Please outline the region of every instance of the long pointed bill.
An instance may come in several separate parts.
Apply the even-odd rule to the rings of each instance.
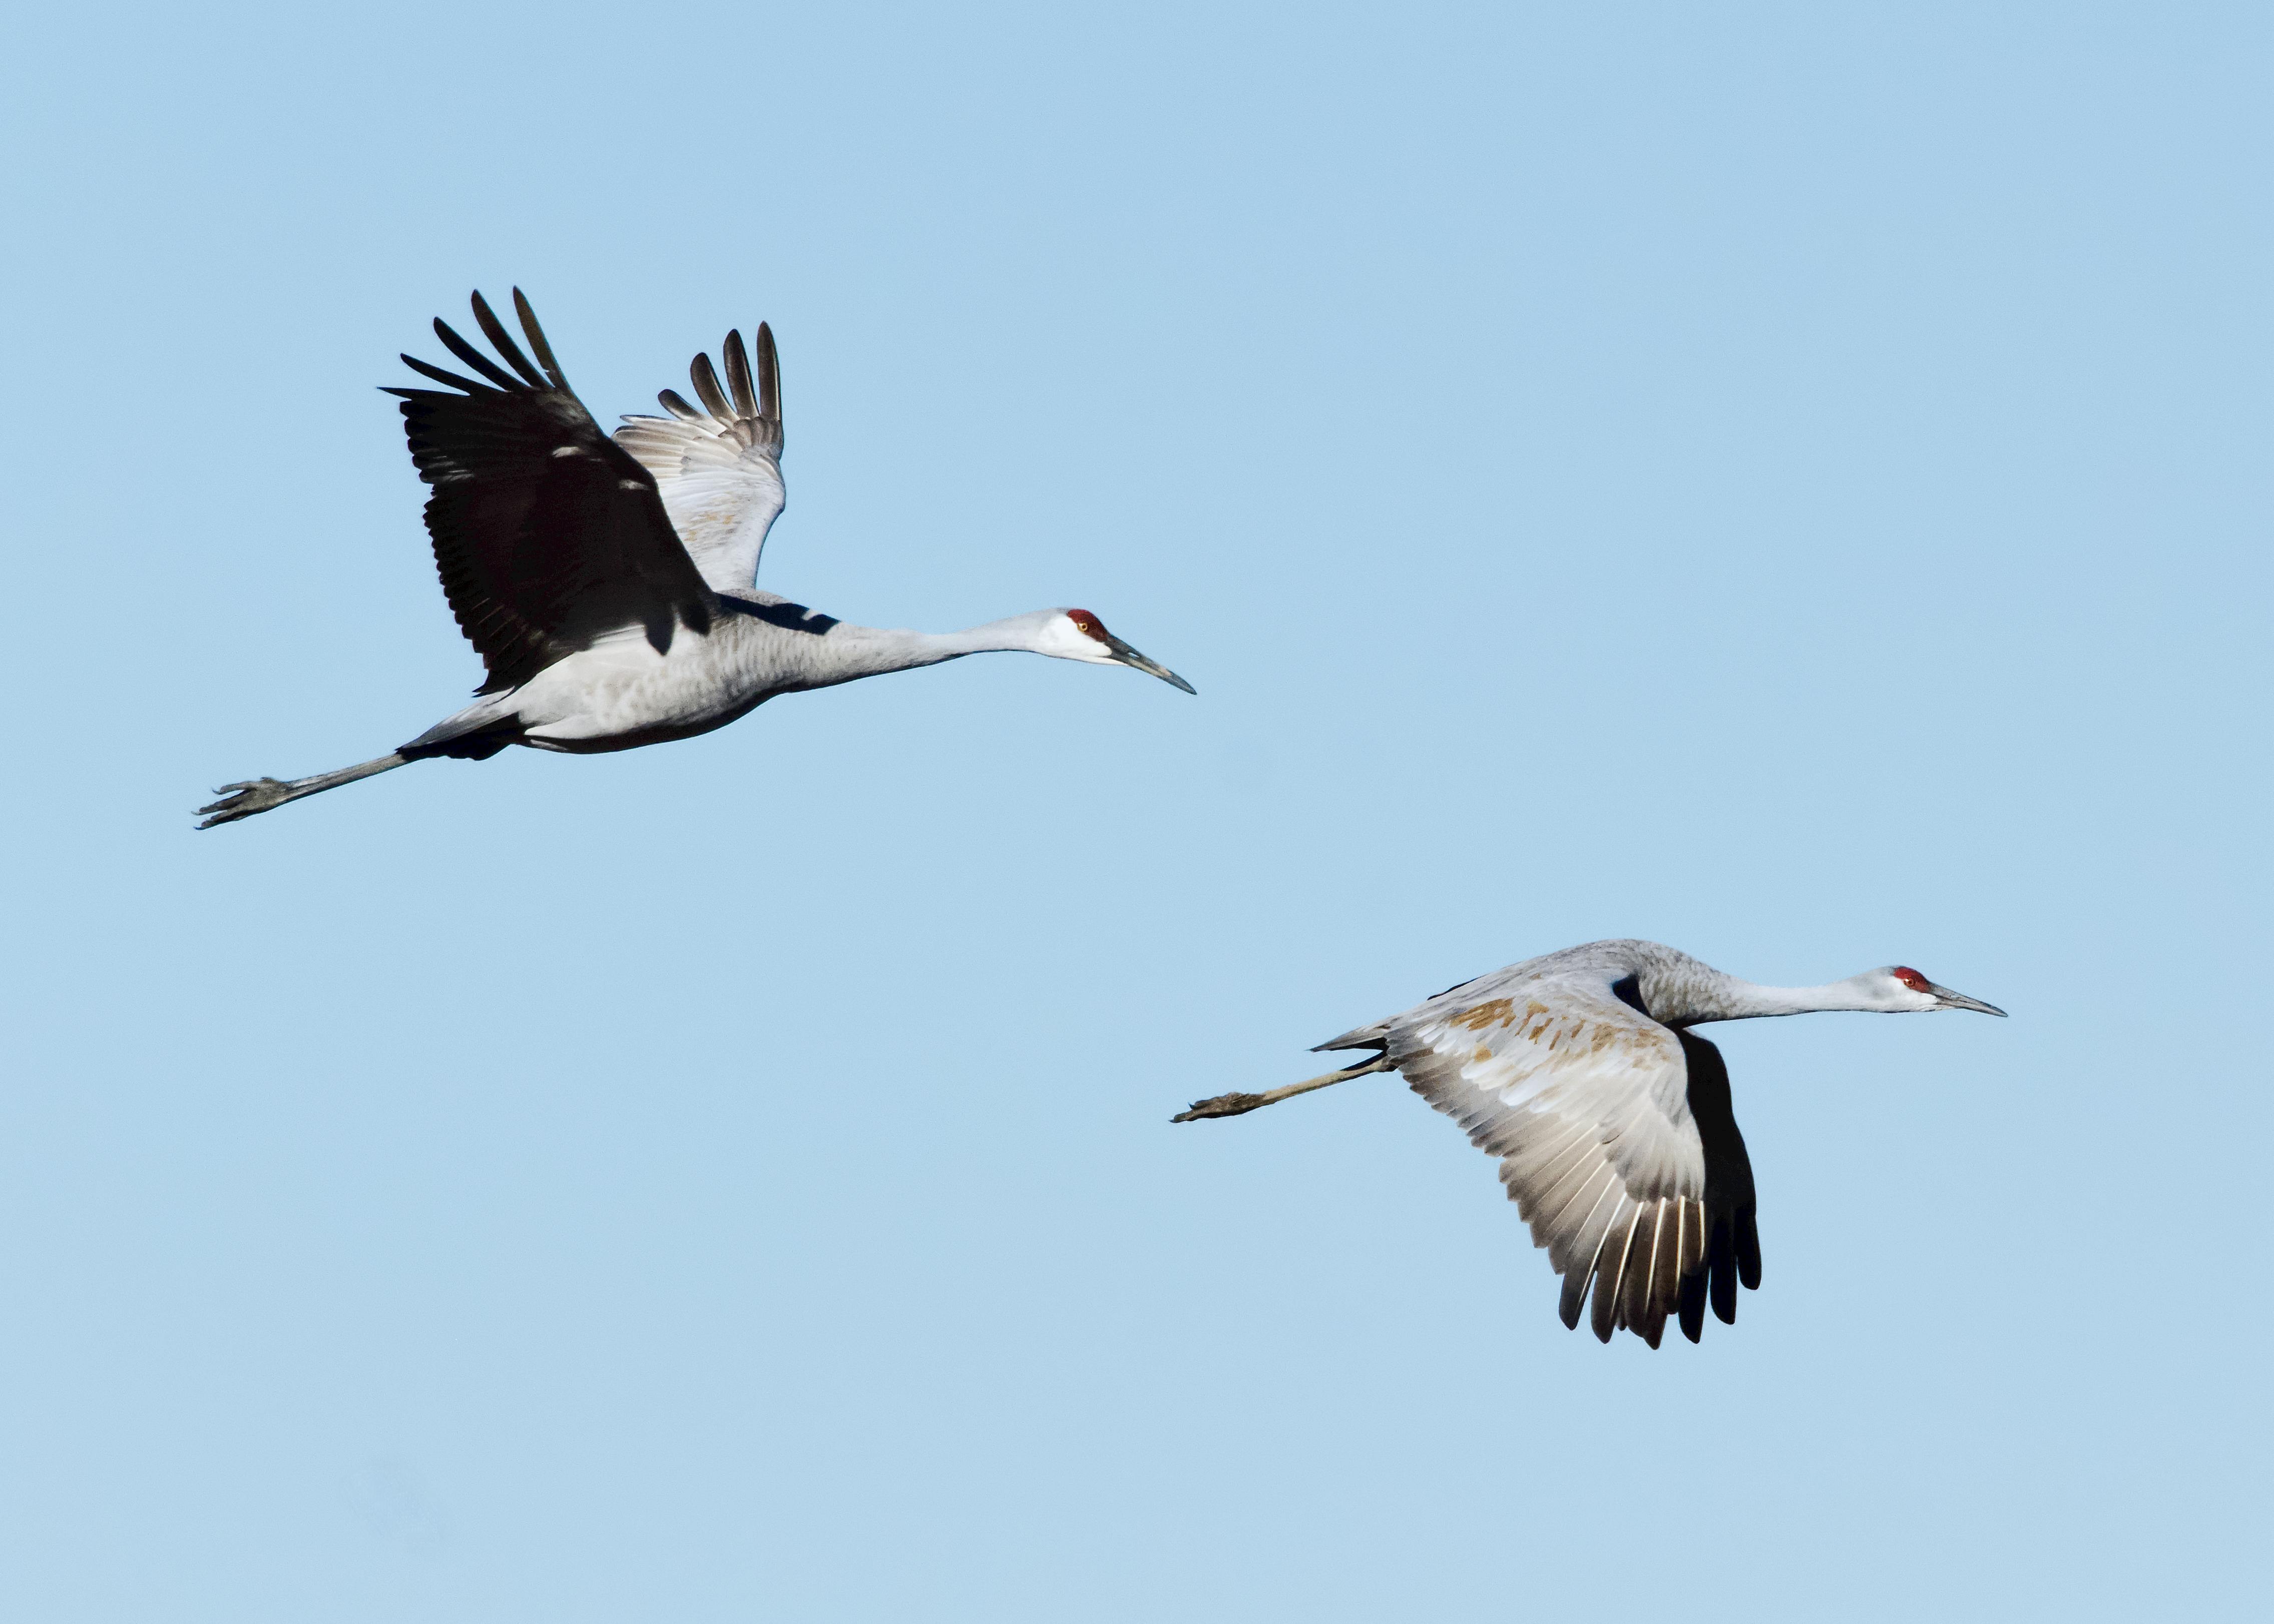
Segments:
[[[1154,676],[1189,694],[1196,695],[1196,691],[1189,683],[1171,671],[1145,656],[1124,641],[1108,632],[1104,639],[1115,659],[1135,669]]]
[[[1928,983],[1928,989],[1938,1000],[1938,1008],[1973,1011],[2003,1018],[2007,1016],[2007,1011],[1985,1002],[1937,984]]]

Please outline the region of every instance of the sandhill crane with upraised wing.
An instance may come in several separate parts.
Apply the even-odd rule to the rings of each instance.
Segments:
[[[527,301],[516,288],[513,301],[534,363],[476,291],[472,311],[503,367],[437,319],[436,336],[478,379],[403,356],[408,366],[447,388],[395,388],[418,473],[433,489],[424,514],[448,602],[489,673],[474,702],[388,755],[342,770],[292,780],[265,778],[224,786],[199,827],[226,823],[429,756],[483,760],[512,744],[577,754],[614,751],[693,736],[727,725],[772,696],[990,651],[1027,651],[1086,663],[1126,665],[1193,693],[1190,684],[1112,635],[1086,609],[1046,609],[947,635],[870,628],[825,615],[754,587],[762,545],[786,499],[778,461],[783,443],[778,360],[770,328],[757,328],[756,376],[738,331],[727,335],[724,388],[707,355],[697,356],[690,372],[701,410],[670,389],[659,396],[669,417],[629,417],[611,440],[573,393]]]
[[[1593,1285],[1592,1330],[1604,1342],[1623,1327],[1658,1348],[1669,1313],[1691,1342],[1698,1341],[1707,1303],[1725,1323],[1734,1323],[1738,1285],[1758,1287],[1760,1262],[1753,1177],[1719,1049],[1690,1029],[1709,1022],[1825,1011],[1891,1012],[1968,1010],[2003,1016],[1997,1007],[1933,983],[1908,966],[1886,966],[1817,988],[1756,986],[1658,943],[1616,939],[1578,946],[1517,964],[1443,992],[1405,1012],[1340,1034],[1314,1051],[1375,1049],[1373,1060],[1262,1094],[1230,1094],[1197,1102],[1173,1121],[1233,1116],[1373,1072],[1401,1071],[1413,1091],[1461,1124],[1477,1147],[1501,1159],[1501,1180],[1562,1282],[1560,1317],[1573,1328]]]

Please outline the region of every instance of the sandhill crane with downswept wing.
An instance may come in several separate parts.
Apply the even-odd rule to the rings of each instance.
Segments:
[[[1753,1177],[1719,1049],[1690,1029],[1709,1022],[1825,1011],[1898,1012],[1961,1009],[2003,1016],[1997,1007],[1933,983],[1908,966],[1886,966],[1819,987],[1785,989],[1747,983],[1658,943],[1614,939],[1529,959],[1448,990],[1403,1013],[1343,1034],[1314,1051],[1375,1049],[1373,1060],[1262,1094],[1231,1094],[1197,1102],[1173,1121],[1232,1116],[1373,1072],[1401,1071],[1413,1091],[1462,1124],[1478,1147],[1501,1159],[1501,1180],[1562,1282],[1560,1317],[1575,1328],[1592,1285],[1591,1327],[1604,1342],[1623,1327],[1658,1348],[1669,1313],[1691,1342],[1699,1340],[1706,1305],[1733,1324],[1739,1285],[1758,1287],[1760,1262]]]
[[[1046,609],[947,635],[873,628],[840,620],[754,587],[763,542],[786,500],[779,461],[783,443],[778,359],[770,328],[758,327],[755,372],[738,331],[723,344],[724,387],[706,353],[690,367],[700,410],[670,389],[659,396],[669,417],[629,417],[611,440],[571,390],[528,302],[516,288],[513,301],[534,362],[476,291],[472,312],[503,366],[437,319],[436,336],[477,378],[403,356],[406,365],[446,388],[395,388],[418,473],[433,489],[424,514],[448,602],[489,673],[474,702],[390,754],[346,769],[292,780],[260,779],[224,786],[199,827],[226,823],[429,756],[485,759],[512,744],[577,754],[613,751],[693,736],[727,725],[772,696],[990,651],[1027,651],[1086,663],[1126,665],[1193,693],[1187,682],[1113,635],[1086,609]]]

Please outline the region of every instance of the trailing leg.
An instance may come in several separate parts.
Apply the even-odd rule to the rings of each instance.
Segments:
[[[197,827],[205,829],[245,818],[297,800],[391,770],[419,758],[397,751],[348,768],[288,781],[268,778],[222,786],[216,793],[224,798],[198,809],[204,819]]]
[[[1300,1094],[1364,1075],[1394,1069],[1385,1056],[1379,1056],[1368,1062],[1261,1094],[1232,1093],[1200,1101],[1171,1119],[1177,1123],[1215,1117],[1236,1116]]]

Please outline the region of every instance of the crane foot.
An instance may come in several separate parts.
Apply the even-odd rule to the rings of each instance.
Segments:
[[[1264,1094],[1231,1093],[1194,1102],[1189,1109],[1171,1117],[1172,1123],[1241,1115],[1272,1102]]]
[[[269,778],[222,786],[215,793],[224,798],[198,809],[203,821],[197,826],[200,829],[209,828],[269,810],[295,798],[299,792],[295,785]]]

